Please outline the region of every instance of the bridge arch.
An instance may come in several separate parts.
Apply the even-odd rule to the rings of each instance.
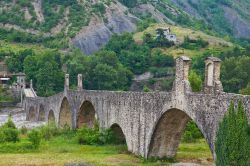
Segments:
[[[203,136],[207,137],[206,136],[201,129],[199,124],[185,112],[181,110],[174,108],[168,110],[162,114],[156,123],[153,129],[152,136],[151,134],[150,142],[147,155],[148,158],[153,157],[157,157],[161,158],[166,157],[174,157],[176,154],[183,133],[185,129],[187,124],[190,120],[194,120],[203,135]],[[210,151],[212,152],[211,148],[210,146]]]
[[[67,126],[68,127],[72,128],[72,114],[70,105],[67,98],[65,97],[64,97],[61,103],[61,105],[59,115],[59,124],[58,126],[62,128]]]
[[[33,122],[37,120],[36,115],[36,111],[34,107],[32,106],[31,106],[28,111],[27,120],[29,121],[33,121]]]
[[[55,124],[55,118],[54,111],[52,110],[50,110],[48,114],[48,124]]]
[[[45,110],[43,105],[41,104],[39,108],[38,122],[39,121],[45,121]]]
[[[114,140],[115,142],[113,143],[118,144],[125,144],[127,145],[126,137],[122,129],[119,124],[115,123],[113,124],[112,124],[110,128],[112,131],[114,135],[116,140]]]
[[[78,112],[77,117],[77,128],[80,128],[85,125],[85,126],[90,128],[94,127],[96,120],[96,112],[93,104],[89,101],[84,101],[81,106]]]

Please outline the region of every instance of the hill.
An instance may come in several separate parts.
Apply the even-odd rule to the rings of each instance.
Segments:
[[[210,35],[207,34],[201,31],[197,31],[189,28],[185,28],[180,26],[176,26],[168,24],[152,24],[152,25],[143,31],[134,34],[134,38],[137,43],[142,43],[143,41],[143,35],[147,33],[154,35],[152,36],[156,36],[156,31],[159,27],[160,28],[164,29],[169,28],[171,29],[171,33],[176,35],[178,44],[174,46],[167,48],[168,47],[161,48],[164,53],[172,55],[175,57],[185,54],[189,56],[194,56],[201,55],[208,51],[212,54],[216,54],[216,52],[221,51],[225,51],[231,49],[234,45],[234,44],[225,40],[221,38]],[[208,46],[204,48],[196,49],[192,49],[184,48],[180,46],[184,41],[185,37],[196,40],[200,38],[208,42]]]
[[[133,0],[97,0],[93,1],[79,0],[65,0],[61,1],[57,0],[52,2],[48,0],[21,0],[17,1],[7,0],[0,1],[0,29],[1,39],[17,42],[39,43],[47,47],[68,50],[72,45],[80,48],[83,53],[87,54],[91,54],[97,51],[101,47],[106,44],[114,33],[132,32],[141,31],[148,27],[152,23],[167,23],[173,25],[180,25],[185,27],[189,27],[195,30],[201,30],[206,33],[214,34],[223,36],[228,35],[232,37],[242,38],[250,38],[249,21],[249,1],[242,0],[240,4],[235,0],[208,1],[192,0],[187,1],[171,0],[162,0],[154,1],[149,0],[145,1]]]

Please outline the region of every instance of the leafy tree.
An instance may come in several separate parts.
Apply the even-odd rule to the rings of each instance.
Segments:
[[[173,67],[175,63],[174,60],[173,56],[164,54],[162,52],[160,49],[156,49],[152,52],[151,59],[151,66],[160,67]]]
[[[192,90],[192,91],[197,92],[201,91],[202,86],[202,82],[201,78],[196,72],[192,70],[189,75],[189,80]]]
[[[35,88],[40,96],[49,96],[59,92],[63,90],[63,83],[64,75],[61,69],[60,55],[56,54],[56,52],[46,52],[44,53],[27,57],[24,61],[24,70],[27,76],[28,80],[32,79],[34,82]]]
[[[248,166],[250,163],[250,141],[249,136],[247,133],[248,122],[247,118],[242,102],[239,102],[237,111],[234,110],[234,105],[232,102],[227,113],[224,117],[222,121],[219,125],[219,128],[217,132],[217,138],[215,144],[215,150],[217,158],[216,161],[216,165],[221,165]]]
[[[238,93],[240,89],[241,89],[247,86],[247,85],[250,81],[250,57],[245,56],[241,56],[239,57],[233,57],[225,59],[222,64],[221,75],[222,75],[221,79],[224,86],[224,90],[227,92],[229,92]]]
[[[22,72],[23,70],[23,65],[25,58],[29,56],[30,55],[34,55],[33,50],[29,49],[26,49],[17,53],[15,53],[13,52],[11,56],[8,58],[7,59],[7,63],[8,67],[11,72]]]
[[[76,75],[79,73],[83,74],[84,80],[84,84],[85,88],[89,89],[112,90],[127,90],[130,85],[132,78],[132,73],[120,63],[118,57],[117,57],[115,52],[112,51],[102,50],[91,56],[87,57],[82,55],[81,52],[75,51],[74,54],[67,62],[69,73],[75,78],[72,80],[76,80]],[[77,82],[72,82],[75,83]]]
[[[57,87],[60,83],[63,84],[63,81],[64,75],[60,69],[59,70],[58,65],[57,63],[52,61],[53,62],[45,62],[43,66],[38,70],[36,78],[37,79],[37,83],[36,85],[38,93],[39,94],[43,96],[50,96],[56,93],[58,88]]]
[[[250,95],[250,82],[249,82],[246,88],[241,89],[240,92],[241,94],[246,95]]]

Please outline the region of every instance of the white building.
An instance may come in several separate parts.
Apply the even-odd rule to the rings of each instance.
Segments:
[[[166,38],[167,39],[170,41],[174,42],[175,45],[177,42],[177,38],[175,34],[171,34],[171,30],[168,26],[168,28],[160,28],[156,30],[159,30],[160,29],[164,31],[164,35]],[[157,38],[159,35],[160,34],[157,34]]]

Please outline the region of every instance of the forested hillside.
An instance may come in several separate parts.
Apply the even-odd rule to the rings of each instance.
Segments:
[[[38,43],[50,48],[67,49],[73,45],[79,48],[86,54],[91,54],[97,51],[111,38],[112,34],[117,33],[141,31],[147,27],[152,23],[168,23],[174,25],[179,25],[191,28],[195,30],[201,30],[207,33],[224,37],[228,39],[243,38],[250,39],[249,6],[249,1],[243,0],[239,3],[235,0],[223,0],[219,1],[209,0],[202,1],[198,0],[178,1],[180,0],[160,0],[156,1],[146,0],[99,0],[93,1],[79,0],[81,1],[73,0],[52,1],[46,0],[2,0],[0,3],[0,39],[17,42]]]
[[[5,60],[11,72],[25,72],[28,80],[33,79],[35,88],[40,96],[49,96],[63,90],[63,76],[65,72],[71,74],[72,88],[76,87],[76,77],[78,73],[82,73],[84,77],[84,87],[88,89],[131,90],[134,76],[150,72],[153,76],[136,86],[135,90],[145,91],[156,90],[170,90],[172,85],[174,73],[174,58],[181,55],[186,54],[194,59],[193,70],[194,79],[202,81],[204,73],[204,58],[211,55],[220,57],[224,62],[222,66],[222,80],[226,91],[231,92],[248,94],[247,85],[250,81],[249,58],[249,47],[246,40],[241,40],[240,44],[235,40],[237,36],[224,15],[223,9],[237,10],[245,24],[249,23],[248,11],[249,1],[243,1],[239,4],[232,0],[224,1],[206,1],[192,0],[183,2],[171,0],[147,1],[123,0],[97,0],[93,1],[79,0],[57,0],[52,2],[48,0],[2,0],[0,4],[0,60]],[[167,28],[170,27],[173,33],[177,36],[178,44],[173,44],[160,35],[156,37],[157,28]],[[248,31],[244,29],[245,37],[248,37]]]

